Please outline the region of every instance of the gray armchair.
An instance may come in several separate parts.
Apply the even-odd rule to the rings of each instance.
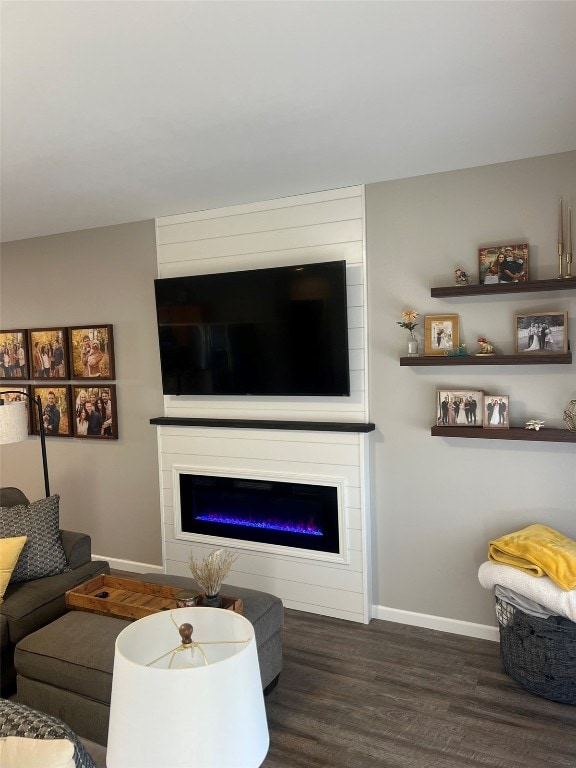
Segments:
[[[105,561],[91,561],[91,540],[88,534],[60,530],[61,540],[70,570],[64,573],[20,583],[9,584],[4,596],[4,601],[0,606],[1,689],[3,697],[13,693],[15,682],[15,672],[13,662],[15,644],[24,637],[58,618],[66,612],[65,592],[101,573],[109,573],[109,564]],[[30,502],[18,488],[0,488],[0,507],[8,507]]]

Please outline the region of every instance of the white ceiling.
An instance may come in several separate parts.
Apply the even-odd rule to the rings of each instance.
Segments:
[[[576,1],[466,2],[397,2],[349,0],[194,2],[183,0],[109,2],[88,0],[26,2],[2,0],[2,241],[6,241],[345,186],[438,172],[576,149]]]

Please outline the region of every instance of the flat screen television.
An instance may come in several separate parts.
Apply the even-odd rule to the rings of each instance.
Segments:
[[[346,261],[336,261],[213,274],[160,279],[155,280],[155,288],[163,393],[168,395],[346,396],[350,394],[348,353],[346,278]]]

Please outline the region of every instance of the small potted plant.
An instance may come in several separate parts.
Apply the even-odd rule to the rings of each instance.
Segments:
[[[201,588],[204,590],[204,597],[201,605],[213,607],[220,607],[222,602],[220,595],[220,591],[222,583],[236,559],[238,555],[225,549],[221,549],[213,551],[200,561],[196,561],[191,554],[189,566],[192,575]]]
[[[408,341],[408,356],[414,356],[418,355],[418,341],[414,333],[414,329],[418,325],[415,321],[419,314],[413,310],[404,310],[401,315],[402,317],[402,321],[397,321],[397,324],[408,330],[410,335]]]

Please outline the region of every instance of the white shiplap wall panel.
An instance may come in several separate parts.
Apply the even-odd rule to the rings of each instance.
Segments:
[[[308,585],[314,583],[324,587],[331,587],[362,593],[362,575],[360,566],[354,570],[340,568],[337,564],[330,563],[329,567],[319,568],[313,563],[301,559],[297,560],[297,568],[294,568],[294,558],[284,558],[280,555],[252,555],[243,549],[230,574],[237,574],[241,573],[256,576],[271,576],[275,578]],[[206,554],[204,548],[189,544],[171,543],[167,548],[167,557],[172,560],[188,562],[191,553],[196,557],[202,557]]]
[[[349,328],[348,338],[349,350],[361,350],[365,353],[365,346],[364,342],[365,336],[365,328]]]
[[[239,418],[245,409],[252,417],[268,418],[349,421],[368,421],[366,353],[366,341],[364,204],[363,187],[359,186],[253,204],[158,219],[156,223],[159,278],[345,259],[347,266],[349,348],[355,352],[351,372],[351,396],[339,398],[281,398],[259,397],[232,398],[196,397],[165,397],[165,415],[219,417],[226,413],[229,418]]]
[[[165,409],[167,415],[177,417],[186,417],[195,416],[219,418],[239,418],[281,419],[311,421],[358,422],[358,408],[362,401],[363,392],[359,390],[347,398],[348,409],[343,409],[340,403],[323,400],[317,403],[309,399],[305,401],[296,409],[279,411],[283,402],[271,397],[267,403],[263,398],[247,398],[243,403],[236,398],[229,398],[223,397],[210,403],[212,407],[203,412],[199,411],[199,405],[195,399],[183,397],[177,398],[165,398],[168,402]],[[352,371],[351,378],[361,376],[362,372]]]
[[[213,457],[218,457],[219,462],[224,458],[229,458],[238,467],[236,459],[248,464],[270,465],[278,469],[279,465],[291,465],[295,463],[301,466],[306,466],[306,462],[314,462],[315,467],[340,466],[347,469],[349,465],[354,465],[354,457],[357,465],[358,451],[351,449],[344,455],[340,446],[331,446],[324,444],[321,452],[314,451],[315,445],[309,446],[300,444],[300,451],[298,455],[294,454],[294,444],[273,442],[268,445],[250,440],[241,441],[230,441],[213,439],[205,441],[200,445],[191,448],[189,441],[182,437],[164,441],[164,450],[166,454],[173,457],[177,462],[178,456],[200,456],[203,463]],[[235,448],[238,452],[229,450],[230,447]],[[319,468],[314,474],[320,474]]]
[[[264,591],[274,594],[281,598],[285,607],[351,621],[362,621],[362,596],[354,593],[339,591],[341,598],[335,606],[330,598],[334,590],[327,588],[315,588],[313,584],[304,590],[301,585],[293,585],[289,582],[258,576],[239,574],[227,578],[227,582],[231,585]],[[191,576],[187,564],[179,561],[167,561],[167,573],[180,576]]]
[[[362,201],[359,195],[335,200],[291,206],[282,206],[276,209],[240,214],[234,213],[213,218],[175,223],[166,222],[158,227],[158,244],[162,246],[181,243],[185,243],[260,233],[293,229],[345,221],[348,219],[357,220],[362,218]]]
[[[171,461],[170,470],[172,464],[192,467],[198,470],[207,472],[212,469],[221,471],[223,476],[227,476],[227,472],[236,470],[256,475],[260,472],[267,475],[286,473],[304,476],[324,476],[332,472],[338,477],[343,479],[349,484],[356,487],[360,487],[360,472],[359,468],[351,466],[324,463],[318,460],[312,464],[301,462],[296,456],[291,460],[279,462],[257,459],[252,460],[243,458],[237,458],[232,466],[232,460],[228,457],[223,458],[216,455],[203,454],[196,449],[187,454],[189,462],[186,466],[183,458],[186,454],[165,454],[167,461]]]
[[[313,205],[327,201],[356,197],[363,192],[363,186],[344,187],[335,189],[309,193],[293,196],[236,205],[224,208],[209,209],[168,216],[157,219],[157,226],[166,226],[193,221],[200,221],[227,216],[250,214],[262,211],[274,211],[280,207],[287,208],[297,208],[301,206]]]
[[[363,371],[364,362],[363,357],[363,350],[349,350],[349,356],[350,368],[351,376],[353,371]]]
[[[347,286],[348,300],[348,312],[359,307],[363,307],[363,302],[362,285],[351,285],[349,282]]]
[[[327,441],[321,441],[321,455],[318,449],[319,441],[313,441],[308,443],[304,440],[306,433],[299,432],[301,440],[297,441],[289,441],[257,439],[253,437],[254,430],[239,430],[240,436],[232,438],[218,435],[218,429],[210,429],[208,437],[201,440],[192,440],[180,430],[178,434],[163,437],[162,443],[163,451],[167,454],[191,455],[189,451],[206,456],[212,456],[251,459],[262,461],[281,462],[292,461],[297,457],[298,462],[318,463],[320,457],[322,464],[358,466],[359,446],[331,443]]]
[[[337,260],[346,260],[351,397],[164,397],[165,415],[180,417],[277,419],[305,421],[368,422],[367,376],[364,187],[349,188],[168,217],[156,221],[158,272],[160,278]],[[229,584],[269,591],[279,596],[288,607],[364,622],[371,617],[368,539],[369,524],[366,473],[368,436],[360,433],[165,426],[158,428],[164,559],[166,573],[189,575],[188,561],[191,552],[202,557],[213,545],[176,537],[172,468],[185,466],[198,473],[247,474],[255,477],[292,475],[313,482],[314,477],[343,484],[342,517],[346,553],[336,562],[300,551],[290,555],[240,548],[241,557],[227,580]]]
[[[362,221],[352,219],[343,221],[297,227],[201,240],[193,240],[162,245],[163,259],[167,262],[174,262],[221,259],[228,256],[245,255],[306,248],[358,241],[362,239]]]
[[[350,329],[355,328],[363,328],[363,307],[359,306],[349,306],[347,313],[348,326]]]
[[[330,245],[314,246],[300,248],[284,249],[279,251],[247,254],[238,254],[231,256],[207,260],[193,260],[193,271],[191,271],[191,262],[185,261],[164,262],[159,275],[164,278],[185,276],[191,274],[199,275],[227,271],[234,271],[264,268],[274,265],[283,266],[294,266],[307,263],[345,260],[348,267],[347,281],[355,274],[352,268],[356,263],[361,269],[363,254],[361,241]]]
[[[241,429],[229,427],[214,427],[207,433],[205,426],[197,426],[189,425],[187,429],[188,438],[202,440],[221,438],[232,441],[249,439],[253,441],[270,442],[305,443],[308,447],[311,443],[320,444],[351,446],[357,446],[357,433],[336,431],[332,432],[314,431],[305,431],[305,438],[300,430],[269,429],[264,430],[253,427]],[[162,430],[162,437],[163,441],[173,437],[180,437],[182,428],[178,426],[164,426]]]

